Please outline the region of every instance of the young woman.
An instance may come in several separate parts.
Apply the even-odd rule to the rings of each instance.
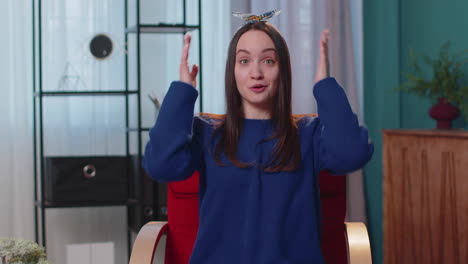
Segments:
[[[291,71],[289,53],[285,40],[273,26],[265,22],[257,22],[244,25],[238,30],[231,41],[228,52],[225,79],[225,88],[227,111],[224,116],[204,115],[194,117],[194,106],[198,93],[194,88],[198,68],[194,65],[191,71],[187,61],[191,37],[186,35],[180,68],[180,80],[172,83],[163,103],[156,123],[150,132],[150,140],[145,148],[144,168],[154,180],[166,182],[186,179],[196,170],[200,171],[199,208],[199,228],[190,263],[323,263],[320,247],[320,206],[318,177],[320,169],[341,174],[359,169],[371,158],[373,147],[368,141],[367,131],[359,127],[357,118],[353,113],[343,90],[334,78],[328,77],[328,37],[326,31],[321,36],[319,65],[313,90],[318,105],[318,118],[310,116],[294,117],[291,112]],[[312,91],[313,87],[300,87]]]

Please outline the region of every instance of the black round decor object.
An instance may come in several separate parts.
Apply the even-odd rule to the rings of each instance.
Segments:
[[[90,42],[89,46],[91,54],[97,59],[105,59],[111,55],[113,49],[113,45],[112,41],[107,35],[103,34],[97,34],[99,35],[94,36]]]

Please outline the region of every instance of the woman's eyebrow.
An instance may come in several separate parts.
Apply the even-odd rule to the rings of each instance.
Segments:
[[[274,48],[267,48],[263,50],[262,53],[265,53],[269,51],[272,51],[276,53],[276,49]]]
[[[241,52],[246,52],[244,53],[250,54],[250,52],[244,49],[239,49],[236,54],[240,53]]]
[[[276,54],[276,49],[274,48],[268,48],[264,49],[261,53],[265,53],[271,51],[275,52]],[[244,52],[248,54],[249,54],[251,53],[247,50],[243,49],[239,49],[236,54],[241,53],[239,52]]]

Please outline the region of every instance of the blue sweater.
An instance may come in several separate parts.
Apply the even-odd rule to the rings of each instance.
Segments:
[[[194,106],[198,93],[191,85],[181,82],[173,82],[162,105],[156,124],[150,131],[150,140],[146,146],[143,165],[148,174],[157,181],[166,182],[186,179],[197,169],[200,173],[199,206],[199,228],[190,263],[195,264],[228,263],[259,264],[269,263],[274,264],[324,263],[320,249],[321,212],[318,179],[319,170],[328,170],[336,175],[360,169],[370,159],[373,152],[373,145],[369,143],[366,129],[359,127],[357,118],[352,112],[344,91],[333,78],[327,78],[315,84],[314,93],[317,103],[319,118],[307,116],[298,121],[298,130],[300,141],[302,160],[299,169],[293,172],[267,173],[255,167],[241,169],[236,167],[223,155],[220,160],[229,166],[221,167],[216,164],[212,156],[214,121],[206,117],[194,117]],[[239,160],[259,164],[266,163],[276,141],[259,142],[271,135],[273,128],[270,120],[245,119],[240,137],[237,156]]]

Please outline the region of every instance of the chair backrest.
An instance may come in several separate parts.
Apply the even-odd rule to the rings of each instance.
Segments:
[[[195,172],[191,177],[186,180],[177,182],[172,182],[168,184],[168,195],[167,199],[169,228],[167,233],[165,261],[166,264],[184,264],[188,263],[194,244],[198,228],[198,199],[199,177],[199,173]]]
[[[192,251],[196,236],[198,227],[198,193],[199,175],[196,171],[189,179],[178,182],[173,182],[168,184],[168,220],[169,226],[166,243],[166,264],[187,264]],[[343,264],[347,263],[347,255],[345,231],[346,197],[346,178],[343,176],[333,176],[326,172],[320,172],[320,194],[322,206],[322,239],[321,243],[323,255],[327,264]]]
[[[320,174],[320,194],[322,209],[322,235],[321,242],[322,252],[325,259],[325,263],[330,264],[346,264],[348,261],[347,254],[347,245],[345,220],[346,214],[346,177],[330,175],[328,172],[322,171]]]

